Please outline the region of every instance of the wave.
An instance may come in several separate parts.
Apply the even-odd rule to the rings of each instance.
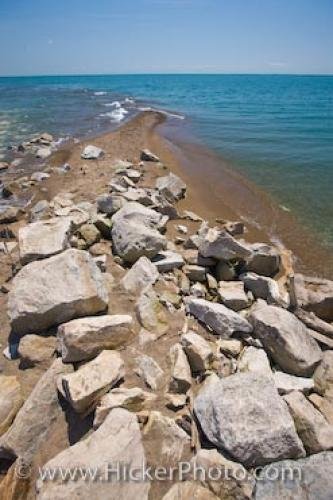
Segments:
[[[121,109],[121,103],[118,101],[114,101],[110,103],[105,103],[104,105],[108,107],[114,107],[119,109],[120,107]]]
[[[120,106],[121,107],[116,107],[113,111],[105,113],[100,114],[100,116],[104,117],[108,117],[112,119],[110,120],[113,122],[119,122],[123,120],[128,113],[128,111],[124,108]]]
[[[94,92],[95,97],[96,96],[100,96],[107,95],[107,92],[105,91],[98,91]]]

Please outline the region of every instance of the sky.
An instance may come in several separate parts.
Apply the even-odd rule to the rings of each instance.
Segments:
[[[333,0],[52,0],[0,0],[0,75],[148,73],[260,73],[333,74]]]

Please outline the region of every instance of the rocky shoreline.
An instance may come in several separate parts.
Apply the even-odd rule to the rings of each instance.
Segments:
[[[187,195],[187,184],[157,156],[150,133],[159,117],[149,112],[140,127],[130,126],[109,137],[79,144],[68,150],[51,155],[49,134],[34,139],[40,159],[49,161],[49,168],[4,186],[9,196],[17,189],[34,189],[32,203],[23,210],[12,206],[0,214],[1,287],[0,308],[4,354],[0,390],[0,458],[3,473],[0,489],[1,499],[99,498],[228,499],[332,498],[333,482],[333,281],[293,273],[292,261],[281,249],[265,243],[247,241],[244,222],[218,219],[214,225],[182,204]],[[131,469],[143,467],[176,469],[185,462],[187,471],[159,481],[157,477],[139,481],[88,480],[79,474],[72,481],[58,472],[76,468],[104,473],[107,464],[125,463]],[[287,481],[283,471],[293,468],[300,473]],[[58,471],[50,480],[42,480],[41,471]],[[208,473],[214,469],[220,472],[217,480]],[[47,147],[49,154],[39,152]]]

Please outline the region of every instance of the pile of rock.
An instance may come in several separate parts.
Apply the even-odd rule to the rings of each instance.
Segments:
[[[332,490],[333,438],[333,352],[327,343],[332,338],[333,282],[298,275],[295,280],[277,281],[276,276],[283,272],[279,250],[267,244],[251,244],[238,237],[244,226],[226,221],[221,227],[211,227],[192,213],[179,214],[175,204],[186,195],[186,184],[172,173],[155,178],[155,185],[148,188],[143,182],[145,162],[153,162],[158,173],[159,158],[145,149],[140,158],[144,163],[119,162],[107,192],[98,196],[95,203],[75,203],[72,195],[62,193],[32,214],[33,221],[19,230],[18,237],[21,270],[12,279],[8,296],[8,311],[12,330],[9,353],[14,353],[13,336],[17,346],[17,354],[27,366],[43,366],[46,370],[25,402],[16,377],[1,375],[0,392],[0,457],[33,464],[51,424],[59,418],[64,404],[82,418],[92,415],[90,436],[60,451],[43,466],[60,467],[102,468],[105,463],[122,462],[134,467],[145,465],[175,467],[179,461],[188,460],[192,467],[184,477],[178,477],[155,494],[154,498],[258,498],[329,498]],[[55,481],[36,481],[37,498],[148,498],[148,491],[156,492],[156,484],[146,481],[118,483],[109,484],[102,480],[87,482],[82,477],[75,481],[62,481],[58,475]],[[266,481],[267,468],[273,466],[282,471],[291,464],[303,472],[291,485],[280,478],[276,481]],[[208,476],[199,478],[192,473],[195,463],[202,470],[216,468],[229,471],[228,477],[217,481]],[[89,145],[82,153],[82,159],[99,158],[102,152]],[[169,228],[175,218],[183,220],[175,240],[169,238]],[[194,233],[187,225],[189,218],[199,226]],[[257,467],[264,467],[258,480],[253,470]],[[179,233],[187,237],[180,241]]]

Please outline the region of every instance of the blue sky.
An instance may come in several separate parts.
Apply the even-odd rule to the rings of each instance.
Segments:
[[[121,73],[195,72],[220,73],[333,73],[333,0],[86,0],[0,0],[0,75],[44,74]]]

